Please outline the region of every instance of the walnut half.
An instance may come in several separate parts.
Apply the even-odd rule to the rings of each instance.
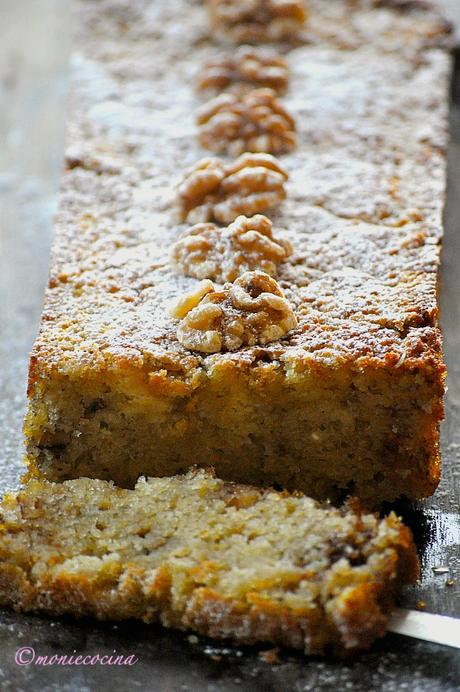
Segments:
[[[194,299],[189,304],[194,306],[182,317],[177,330],[177,338],[185,348],[206,353],[216,353],[222,351],[233,351],[243,346],[263,345],[280,339],[297,326],[297,319],[290,305],[276,281],[266,273],[259,271],[252,271],[244,274],[232,284],[227,284],[220,290],[211,290],[207,281],[202,283],[207,285],[194,293]],[[172,316],[177,317],[183,316],[183,311],[172,310]],[[181,300],[181,307],[187,301]]]
[[[182,222],[188,221],[194,223],[215,221],[221,223],[231,223],[240,215],[251,216],[278,205],[286,196],[285,183],[289,177],[275,157],[268,154],[253,154],[245,153],[230,164],[226,165],[217,158],[208,158],[200,161],[186,173],[177,190],[177,206],[179,218]]]
[[[200,223],[187,230],[179,241],[174,244],[171,251],[171,260],[176,269],[186,275],[201,279],[212,279],[220,283],[231,282],[249,270],[259,269],[272,276],[277,275],[277,266],[291,254],[293,250],[290,241],[273,237],[271,221],[262,214],[249,218],[240,215],[229,227],[221,228],[211,223]]]
[[[206,63],[198,76],[198,89],[204,91],[222,92],[223,91],[239,93],[252,88],[263,87],[271,88],[279,95],[284,94],[288,86],[289,72],[286,60],[279,54],[271,50],[241,46],[233,55],[221,55]]]
[[[202,107],[197,114],[197,123],[199,127],[199,140],[202,146],[212,151],[237,155],[245,151],[252,152],[267,152],[275,154],[291,151],[296,146],[295,121],[277,97],[272,89],[262,88],[252,90],[243,94],[224,93],[214,98]]]
[[[257,43],[283,40],[288,41],[297,39],[307,19],[307,10],[304,0],[207,0],[208,8],[213,32],[218,38],[235,43]]]

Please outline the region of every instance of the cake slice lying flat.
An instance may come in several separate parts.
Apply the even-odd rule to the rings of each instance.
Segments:
[[[105,481],[82,479],[57,484],[32,480],[16,495],[6,496],[1,507],[0,560],[0,603],[21,611],[94,616],[101,619],[137,618],[240,643],[270,642],[318,654],[331,649],[340,654],[368,647],[375,638],[385,633],[387,615],[401,586],[417,578],[418,565],[411,534],[393,513],[381,521],[373,515],[321,506],[309,498],[223,482],[203,470],[171,478],[140,480],[134,490],[120,489]]]

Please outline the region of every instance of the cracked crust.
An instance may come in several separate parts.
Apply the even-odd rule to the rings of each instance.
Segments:
[[[7,496],[0,507],[0,603],[21,611],[54,615],[93,616],[102,620],[136,618],[243,644],[266,642],[296,648],[310,654],[334,653],[344,656],[369,647],[375,639],[385,633],[388,616],[400,588],[418,577],[418,564],[411,533],[393,513],[384,519],[347,508],[340,510],[318,505],[300,494],[292,496],[224,482],[205,472],[189,473],[186,477],[140,480],[134,491],[118,489],[106,482],[81,479],[61,484],[32,481],[16,495]]]

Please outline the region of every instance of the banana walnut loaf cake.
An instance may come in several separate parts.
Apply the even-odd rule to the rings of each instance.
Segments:
[[[427,3],[312,0],[305,12],[291,2],[297,26],[295,40],[266,45],[285,24],[269,25],[265,36],[258,7],[267,5],[276,13],[282,3],[255,2],[255,14],[229,25],[221,11],[243,3],[151,0],[102,0],[77,6],[73,86],[69,107],[68,147],[48,287],[40,331],[30,360],[29,407],[25,425],[30,472],[54,481],[86,476],[133,488],[139,476],[172,476],[193,466],[212,467],[224,480],[301,490],[321,500],[353,493],[369,506],[402,496],[420,498],[432,494],[439,480],[438,426],[443,414],[444,377],[436,295],[445,183],[446,124],[450,62],[447,25]],[[203,69],[231,69],[217,94],[203,91]],[[209,97],[227,105],[214,110],[204,143],[196,120],[209,112]],[[282,88],[271,91],[266,78],[267,56],[282,75]],[[64,492],[102,492],[107,486],[81,481]],[[270,156],[270,142],[290,141]],[[234,48],[241,35],[252,48]],[[44,484],[37,493],[57,492]]]
[[[418,564],[410,532],[393,513],[383,520],[350,508],[339,510],[319,505],[300,494],[290,495],[224,482],[202,471],[181,477],[140,479],[134,491],[117,488],[103,480],[79,479],[59,484],[33,480],[16,495],[7,495],[0,507],[0,604],[24,611],[113,619],[134,618],[244,643],[269,642],[301,649],[308,653],[321,653],[331,650],[341,655],[369,647],[375,638],[384,635],[389,612],[400,587],[417,579]]]

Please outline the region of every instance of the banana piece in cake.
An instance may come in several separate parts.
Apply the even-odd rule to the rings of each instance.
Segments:
[[[7,495],[0,507],[0,604],[20,611],[114,619],[135,618],[242,644],[264,642],[298,648],[311,655],[332,651],[342,656],[367,647],[385,632],[388,617],[400,587],[417,578],[418,565],[411,534],[393,513],[382,520],[349,507],[341,510],[317,504],[310,498],[224,482],[201,470],[180,477],[140,479],[134,490],[120,489],[105,481],[82,479],[57,484],[33,479],[15,495]]]

